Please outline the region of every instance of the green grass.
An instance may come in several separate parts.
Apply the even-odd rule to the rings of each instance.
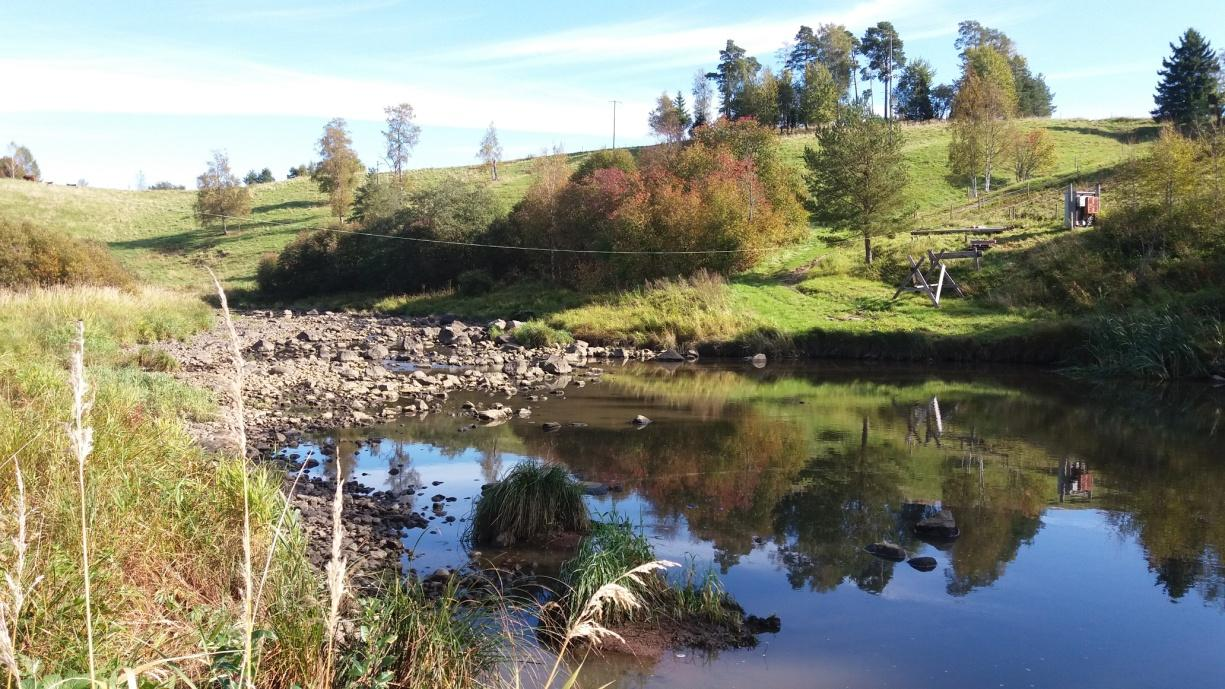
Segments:
[[[692,563],[684,569],[679,580],[672,583],[660,573],[650,573],[636,579],[623,576],[630,570],[658,559],[648,540],[628,522],[614,516],[612,520],[593,524],[591,533],[582,541],[574,558],[563,564],[559,577],[565,588],[560,603],[572,622],[600,588],[614,582],[624,585],[640,603],[640,607],[629,609],[610,600],[605,602],[598,621],[607,626],[658,622],[663,617],[677,622],[700,621],[738,629],[742,622],[742,611],[724,590],[717,576],[711,570],[700,575]]]
[[[338,686],[433,688],[456,689],[485,686],[482,682],[502,658],[504,639],[487,628],[488,620],[477,607],[459,602],[453,580],[443,595],[434,599],[427,598],[417,582],[391,577],[376,594],[362,598],[358,603],[359,612],[356,620],[360,635],[344,655]]]
[[[575,339],[572,334],[565,330],[554,328],[539,321],[528,321],[513,331],[514,341],[526,347],[537,348],[570,344]]]
[[[115,252],[121,263],[145,283],[204,292],[206,283],[201,265],[214,266],[228,288],[252,288],[258,259],[265,253],[277,252],[302,229],[327,225],[331,221],[325,198],[308,178],[252,186],[252,215],[226,235],[219,229],[199,227],[192,212],[195,191],[131,191],[38,184],[14,180],[0,180],[0,218],[26,220],[49,229],[103,242]],[[1079,171],[1084,182],[1144,149],[1156,130],[1148,120],[1026,120],[1021,127],[1045,127],[1057,144],[1058,160],[1050,175],[1031,181],[1035,188]],[[948,176],[946,164],[948,133],[945,123],[906,126],[906,148],[912,180],[912,194],[921,214],[967,204],[965,184]],[[523,196],[530,184],[532,160],[504,161],[493,188],[506,211]],[[410,181],[425,184],[458,174],[483,179],[488,173],[479,165],[450,168],[431,168],[411,171]],[[800,172],[804,147],[814,142],[812,135],[797,134],[782,138],[782,156]],[[997,188],[1008,190],[1011,173],[1002,168]],[[567,154],[572,167],[579,165],[588,153]],[[957,220],[970,218],[958,211]]]
[[[28,672],[49,682],[55,676],[80,677],[87,667],[76,466],[64,429],[73,408],[66,367],[76,319],[86,323],[85,370],[93,406],[84,417],[96,443],[85,467],[87,509],[91,516],[90,559],[96,651],[101,677],[112,677],[121,667],[234,646],[242,578],[243,485],[247,485],[256,558],[267,551],[272,527],[285,506],[280,475],[254,470],[244,482],[245,463],[207,454],[189,436],[184,421],[215,420],[220,412],[210,394],[147,368],[164,369],[168,363],[138,346],[158,340],[189,337],[212,324],[212,311],[198,299],[162,290],[127,291],[80,287],[0,293],[0,504],[4,505],[0,569],[12,572],[16,467],[23,471],[30,522],[25,584],[33,584],[16,628],[17,651]],[[294,647],[291,640],[319,627],[312,598],[316,589],[305,563],[304,543],[291,518],[271,569],[259,624],[285,642],[264,647],[265,678],[307,676],[312,662],[305,646]],[[193,677],[202,670],[188,662],[181,667]]]
[[[1043,255],[1088,233],[1061,231],[1061,188],[1072,177],[1087,185],[1146,148],[1157,131],[1149,120],[1022,120],[1021,128],[1045,128],[1056,144],[1057,162],[1045,176],[1015,184],[1005,165],[981,208],[967,199],[966,183],[947,174],[948,127],[944,123],[905,125],[906,149],[918,225],[931,226],[1005,222],[1022,226],[1000,237],[1000,245],[986,255],[981,273],[957,263],[954,274],[973,298],[947,298],[938,310],[914,293],[890,302],[895,285],[904,277],[905,254],[960,246],[961,236],[913,238],[906,232],[876,240],[878,264],[870,270],[862,266],[857,238],[814,228],[806,241],[771,255],[749,271],[729,277],[725,285],[694,285],[681,281],[663,282],[621,292],[583,293],[532,283],[517,283],[480,296],[460,297],[452,289],[431,294],[382,297],[342,294],[301,304],[328,308],[365,307],[410,315],[453,313],[470,319],[519,318],[587,340],[664,346],[736,340],[779,351],[817,336],[868,342],[885,334],[898,337],[896,347],[907,348],[912,338],[968,338],[985,341],[1004,340],[1028,333],[1039,324],[1056,325],[1093,304],[1092,290],[1050,268]],[[205,283],[201,264],[215,265],[229,288],[251,288],[259,256],[280,249],[300,230],[329,222],[324,199],[308,179],[255,186],[251,222],[228,235],[196,227],[190,208],[194,192],[138,192],[58,187],[0,179],[0,217],[18,217],[107,243],[127,267],[145,282],[200,291]],[[531,159],[503,162],[494,190],[507,210],[530,185]],[[477,165],[412,171],[412,181],[427,184],[456,174],[484,178],[486,170]],[[804,147],[815,143],[811,133],[783,137],[782,155],[800,174]],[[1058,303],[1028,285],[1087,291],[1078,304]],[[587,154],[569,154],[572,167]]]
[[[564,467],[528,461],[519,464],[502,479],[484,491],[476,506],[471,525],[470,536],[475,543],[509,546],[522,542],[547,540],[551,536],[562,532],[585,533],[591,525],[580,487]]]

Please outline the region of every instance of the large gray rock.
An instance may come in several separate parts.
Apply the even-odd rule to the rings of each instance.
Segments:
[[[959,529],[951,512],[943,509],[936,514],[922,519],[915,524],[914,530],[916,534],[922,537],[949,540],[956,539],[960,534]]]
[[[466,332],[466,327],[461,321],[454,321],[440,329],[438,336],[438,341],[445,345],[459,345],[471,341]],[[465,341],[461,344],[461,339]]]
[[[655,358],[656,361],[667,362],[682,362],[686,361],[685,357],[675,349],[668,349],[658,354]]]
[[[388,358],[389,354],[388,348],[380,344],[371,344],[366,353],[367,358],[374,360],[382,360]]]
[[[541,366],[544,372],[556,375],[568,373],[572,371],[572,366],[564,356],[555,355],[548,358]]]
[[[511,410],[507,408],[497,408],[493,409],[488,409],[477,411],[477,417],[480,421],[489,422],[503,421],[511,417]]]
[[[896,562],[901,562],[907,559],[907,551],[899,545],[888,542],[872,543],[864,548],[867,552],[879,558]]]

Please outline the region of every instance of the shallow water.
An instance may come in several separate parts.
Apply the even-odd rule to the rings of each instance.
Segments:
[[[430,495],[456,497],[446,511],[457,520],[408,533],[414,568],[424,573],[469,560],[460,539],[480,487],[527,457],[562,462],[584,479],[621,484],[625,490],[589,499],[594,513],[616,512],[641,525],[661,557],[715,567],[726,587],[750,613],[781,616],[782,633],[762,635],[759,647],[716,654],[670,653],[658,662],[590,661],[584,667],[584,684],[632,687],[1225,687],[1225,454],[1218,424],[1225,393],[1204,387],[1152,388],[1089,385],[1035,372],[814,365],[753,367],[637,365],[612,368],[600,384],[567,388],[566,399],[532,403],[533,417],[460,433],[469,420],[447,414],[334,434],[342,469],[376,490],[424,485],[412,508],[430,514]],[[962,534],[951,544],[925,544],[910,529],[916,516],[941,506],[953,512]],[[935,571],[923,572],[868,555],[863,546],[884,539],[938,560]],[[584,424],[545,434],[542,421]],[[654,420],[641,430],[628,423],[638,413]],[[493,402],[474,394],[451,401]]]

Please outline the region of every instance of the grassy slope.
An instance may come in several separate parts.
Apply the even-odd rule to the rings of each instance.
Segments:
[[[915,294],[888,305],[904,254],[958,245],[960,237],[911,239],[907,233],[877,242],[884,275],[859,269],[860,242],[816,230],[804,244],[775,254],[754,269],[731,279],[730,307],[738,312],[721,332],[724,337],[735,335],[748,323],[794,336],[817,330],[854,334],[880,331],[978,335],[1015,332],[1054,314],[1043,309],[1017,309],[992,296],[990,287],[1007,281],[1013,253],[1029,251],[1058,236],[1061,197],[1056,187],[1074,177],[1087,184],[1141,149],[1157,130],[1145,120],[1028,120],[1021,127],[1045,127],[1057,144],[1058,160],[1048,175],[1030,182],[1035,191],[1026,199],[1026,184],[1012,184],[1007,169],[994,182],[1002,201],[980,210],[968,201],[964,183],[949,177],[946,164],[948,129],[941,123],[906,126],[906,147],[918,224],[926,226],[1004,222],[1025,224],[1026,228],[1002,237],[1001,246],[988,254],[982,275],[962,270],[956,275],[982,299],[950,300],[937,311]],[[323,198],[307,179],[255,186],[251,225],[229,234],[198,228],[191,214],[192,192],[138,192],[58,187],[0,180],[0,214],[26,218],[108,243],[142,281],[203,292],[202,262],[217,267],[229,287],[252,287],[256,263],[262,254],[279,249],[303,228],[324,225],[329,220]],[[521,313],[547,318],[582,335],[665,341],[685,334],[683,311],[646,325],[629,317],[644,301],[619,295],[577,295],[557,289],[514,288],[480,300],[461,300],[445,295],[384,300],[380,306],[413,312],[452,311],[479,316]],[[508,209],[530,184],[531,160],[505,162],[494,188]],[[799,134],[782,139],[783,157],[802,171],[803,149],[813,142],[811,135]],[[424,182],[455,174],[485,176],[481,167],[414,170],[413,177]],[[335,304],[361,303],[343,296]],[[721,331],[716,327],[705,329],[708,336]],[[572,164],[584,156],[571,154]]]
[[[209,289],[201,265],[213,266],[229,288],[253,288],[256,265],[263,254],[279,250],[305,228],[326,226],[331,220],[325,197],[309,179],[298,179],[253,186],[252,215],[226,235],[220,228],[202,228],[193,217],[194,191],[136,191],[69,187],[0,179],[0,216],[29,221],[78,236],[106,243],[141,281],[160,286],[203,292]],[[531,159],[504,162],[493,188],[507,210],[523,195],[530,183]],[[425,184],[448,175],[468,175],[484,179],[487,173],[478,166],[455,168],[432,168],[413,171],[411,177]],[[571,164],[577,164],[586,153],[570,154]]]

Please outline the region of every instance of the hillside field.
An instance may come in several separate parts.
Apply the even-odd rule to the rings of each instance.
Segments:
[[[1061,230],[1061,187],[1072,180],[1085,185],[1104,179],[1109,209],[1109,172],[1118,164],[1141,153],[1158,131],[1149,120],[1023,120],[1021,128],[1046,128],[1058,148],[1057,163],[1044,176],[1017,184],[1003,165],[989,195],[977,202],[970,200],[963,181],[950,177],[947,167],[948,127],[943,123],[904,125],[916,226],[931,227],[1000,223],[1021,226],[1001,237],[999,246],[988,253],[980,274],[965,266],[956,274],[973,298],[947,300],[938,311],[917,294],[890,303],[894,285],[904,276],[905,254],[960,245],[961,236],[912,238],[906,231],[877,241],[877,266],[863,268],[859,238],[814,228],[803,243],[774,254],[749,271],[729,278],[727,287],[707,286],[703,296],[713,313],[705,323],[695,324],[685,302],[694,295],[678,284],[628,292],[587,294],[529,285],[513,286],[479,299],[460,299],[449,294],[382,298],[337,294],[329,306],[370,306],[413,313],[446,311],[478,317],[525,314],[586,338],[657,342],[734,339],[755,331],[793,337],[816,331],[855,334],[883,332],[990,338],[1024,332],[1032,324],[1060,319],[1054,308],[1011,304],[1006,287],[1020,258],[1093,230]],[[252,217],[227,232],[198,226],[192,214],[193,191],[129,191],[55,186],[0,179],[0,216],[24,220],[105,243],[139,280],[158,286],[200,294],[207,290],[203,264],[214,267],[231,290],[251,290],[259,257],[279,250],[301,230],[326,226],[330,220],[324,197],[307,178],[253,186]],[[508,210],[525,192],[531,181],[531,159],[503,162],[494,190]],[[815,143],[812,134],[800,132],[781,138],[781,155],[802,175],[804,148]],[[486,178],[482,167],[413,170],[412,179],[424,184],[452,174]],[[586,154],[569,154],[572,166]]]

